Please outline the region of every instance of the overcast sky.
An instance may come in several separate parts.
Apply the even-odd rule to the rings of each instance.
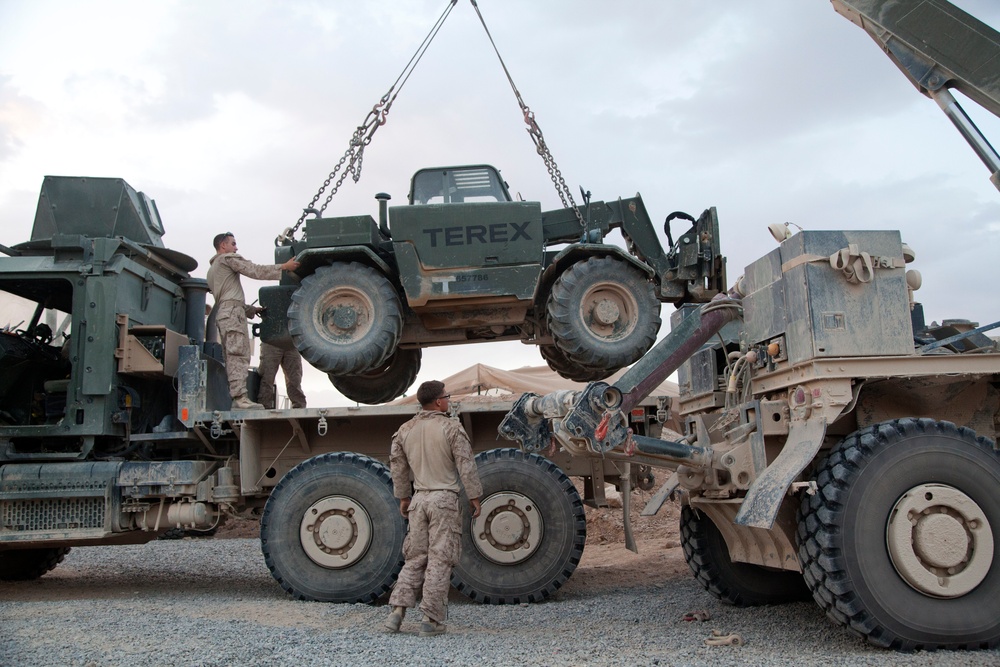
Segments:
[[[933,102],[917,92],[865,32],[835,13],[828,0],[705,1],[479,0],[480,9],[526,103],[532,108],[568,185],[605,200],[641,192],[656,225],[671,211],[717,207],[731,283],[751,261],[775,247],[766,225],[787,220],[808,229],[899,229],[915,251],[925,285],[917,294],[929,319],[968,318],[984,324],[1000,319],[997,303],[1000,197],[987,171]],[[294,222],[346,149],[353,130],[391,85],[447,4],[446,0],[137,2],[0,0],[0,244],[27,241],[44,175],[121,177],[156,200],[166,231],[164,244],[199,260],[196,276],[205,277],[215,232],[234,231],[242,255],[261,264],[273,262],[273,238]],[[396,204],[405,200],[409,177],[419,167],[484,162],[499,167],[512,191],[549,209],[560,206],[502,70],[468,0],[460,0],[367,150],[360,183],[346,182],[326,213],[332,215],[378,214],[373,194],[388,191]],[[425,349],[420,381],[449,375],[476,362],[507,369],[544,363],[536,349],[516,342]],[[349,404],[314,370],[305,384],[311,407]],[[995,28],[1000,28],[1000,1],[966,0],[957,4]],[[1000,145],[1000,120],[967,101],[964,106],[993,143]],[[261,284],[245,280],[248,295]],[[672,308],[665,305],[663,335]]]

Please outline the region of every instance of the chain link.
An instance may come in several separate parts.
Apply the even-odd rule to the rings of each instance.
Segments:
[[[355,183],[359,181],[363,166],[364,150],[371,142],[376,129],[386,123],[389,110],[399,91],[392,93],[398,83],[400,90],[454,6],[457,0],[450,0],[449,5],[390,89],[371,110],[363,123],[355,130],[347,150],[326,178],[293,227],[286,229],[275,241],[276,245],[291,241],[310,213],[321,216],[349,174]],[[560,171],[532,111],[524,102],[496,46],[475,0],[470,0],[496,52],[523,114],[529,135],[541,157],[563,207],[572,210],[582,228],[586,229],[586,223],[565,180]],[[314,207],[332,183],[334,184],[327,194],[322,206],[318,210]]]
[[[525,120],[528,125],[527,131],[535,144],[537,152],[542,158],[564,208],[573,208],[579,221],[584,224],[583,220],[571,192],[562,175],[546,143],[541,130],[534,118],[534,114],[524,105]]]
[[[302,213],[295,225],[284,232],[283,236],[291,238],[301,226],[309,213],[315,213],[319,218],[329,205],[348,175],[352,175],[353,182],[358,182],[362,173],[364,150],[370,143],[377,128],[385,124],[392,100],[388,92],[373,108],[360,126],[358,126],[353,134],[347,149]],[[340,175],[333,187],[329,192],[319,210],[314,207],[346,163],[347,167]]]
[[[390,88],[368,114],[362,124],[357,127],[344,154],[326,178],[293,227],[288,228],[275,239],[275,244],[279,245],[294,240],[294,235],[305,221],[307,215],[312,213],[320,217],[349,174],[356,184],[361,178],[365,148],[370,144],[377,129],[386,123],[388,114],[392,104],[455,5],[458,0],[449,0],[449,4]],[[321,206],[317,211],[316,204],[333,182],[337,179]]]
[[[540,127],[535,119],[534,114],[526,104],[516,86],[502,58],[475,0],[470,0],[491,43],[511,86],[528,127],[527,131],[544,163],[564,208],[571,209],[583,229],[588,227],[559,169],[551,152],[546,143]]]

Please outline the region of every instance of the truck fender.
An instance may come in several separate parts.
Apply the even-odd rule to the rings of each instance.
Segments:
[[[590,258],[609,256],[617,258],[632,264],[651,278],[655,278],[655,273],[652,267],[631,255],[621,248],[607,244],[573,244],[560,251],[543,271],[536,294],[536,302],[543,310],[552,286],[556,279],[571,265]]]
[[[301,278],[310,275],[320,266],[328,265],[337,262],[349,262],[353,261],[368,265],[378,270],[395,282],[395,270],[368,246],[357,245],[323,248],[312,248],[304,250],[295,258],[303,265],[297,273]]]
[[[294,349],[286,315],[291,300],[291,296],[299,287],[298,283],[286,285],[284,281],[280,284],[261,287],[258,292],[259,304],[268,310],[259,324],[254,324],[253,334],[266,343],[288,350]],[[339,247],[306,249],[295,257],[301,264],[301,268],[295,273],[300,279],[311,275],[320,267],[339,262],[357,262],[371,267],[385,275],[395,285],[397,281],[397,272],[383,259],[367,246],[356,245]]]

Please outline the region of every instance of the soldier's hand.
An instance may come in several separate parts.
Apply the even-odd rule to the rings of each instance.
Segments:
[[[281,270],[288,272],[293,272],[297,271],[302,264],[294,259],[290,259],[281,265]]]
[[[400,514],[405,518],[409,517],[408,516],[409,507],[411,499],[409,498],[400,499]]]
[[[481,511],[481,502],[479,498],[470,499],[470,504],[473,518],[479,518]]]

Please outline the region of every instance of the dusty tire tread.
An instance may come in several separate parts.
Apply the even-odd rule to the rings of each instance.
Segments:
[[[867,427],[848,436],[819,463],[816,470],[817,494],[805,497],[800,506],[797,533],[799,559],[803,567],[805,580],[815,600],[831,619],[847,628],[854,634],[877,646],[903,651],[949,649],[986,649],[1000,647],[1000,636],[990,641],[919,642],[900,637],[877,621],[856,594],[854,585],[847,570],[846,556],[839,547],[838,535],[849,491],[865,466],[883,446],[902,438],[918,435],[937,435],[963,439],[996,456],[992,442],[968,429],[948,422],[924,418],[902,418]]]
[[[614,372],[601,368],[589,368],[576,363],[567,358],[563,352],[555,345],[540,345],[539,350],[541,355],[546,362],[550,369],[567,379],[577,382],[590,382],[604,379]]]
[[[280,586],[294,599],[306,601],[323,601],[298,589],[295,584],[284,576],[269,547],[268,540],[272,521],[277,519],[271,499],[281,497],[289,488],[298,484],[298,479],[318,467],[331,464],[345,464],[361,471],[372,475],[391,489],[392,485],[391,475],[386,467],[376,460],[369,457],[349,452],[335,452],[320,455],[307,459],[286,473],[272,491],[261,517],[260,542],[266,566]],[[369,586],[369,590],[350,599],[336,600],[342,602],[369,603],[377,600],[389,591],[396,580],[403,564],[401,544],[396,557],[395,567]],[[378,517],[372,517],[373,523],[378,522]]]
[[[314,273],[303,280],[301,286],[293,292],[287,314],[289,332],[297,349],[305,360],[321,371],[338,375],[350,375],[364,372],[382,365],[396,349],[402,333],[403,320],[402,307],[399,296],[389,280],[374,268],[355,262],[340,262],[318,268]],[[370,287],[368,296],[385,311],[374,316],[374,329],[365,336],[364,345],[359,341],[337,347],[313,327],[312,316],[314,301],[330,290],[345,285],[361,288]]]
[[[708,516],[699,513],[688,505],[682,508],[680,520],[680,540],[685,559],[698,582],[712,595],[721,601],[739,607],[747,607],[790,602],[808,599],[808,590],[801,582],[801,578],[793,572],[777,572],[745,564],[733,563],[720,553],[717,541],[722,539],[717,529]],[[752,591],[745,583],[761,584],[761,588]],[[739,581],[748,577],[755,578],[753,582]],[[728,562],[719,562],[724,557]]]
[[[571,541],[567,555],[559,565],[559,571],[553,574],[548,581],[531,591],[514,594],[505,594],[481,590],[470,583],[463,581],[457,567],[452,576],[452,586],[472,600],[486,604],[503,605],[539,602],[550,598],[571,576],[579,564],[586,542],[586,517],[582,500],[572,482],[558,466],[544,457],[534,454],[527,454],[515,448],[501,448],[480,453],[475,457],[478,465],[511,461],[520,461],[535,467],[549,479],[555,482],[558,490],[568,498],[572,524],[567,536]]]
[[[331,384],[348,399],[365,404],[380,404],[402,396],[415,380],[421,367],[421,349],[399,349],[384,363],[391,364],[383,373],[376,376],[365,374],[346,376],[327,374]],[[378,369],[374,369],[368,373],[373,373]]]

